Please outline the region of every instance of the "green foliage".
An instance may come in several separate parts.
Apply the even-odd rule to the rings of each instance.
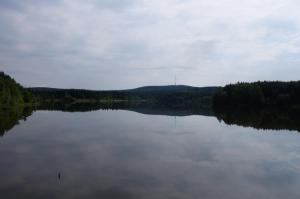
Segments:
[[[231,84],[226,86],[222,88],[215,94],[213,98],[213,102],[214,106],[250,106],[254,107],[271,106],[276,106],[280,107],[287,106],[300,106],[300,81],[288,82],[269,82],[263,81],[265,82],[243,83]]]
[[[154,86],[149,87],[143,87],[135,89],[128,90],[114,91],[96,91],[77,89],[62,89],[40,88],[32,88],[31,91],[39,98],[41,102],[65,102],[69,103],[73,101],[74,102],[80,102],[84,101],[95,102],[105,102],[110,103],[124,101],[137,102],[146,101],[150,103],[162,105],[166,107],[178,108],[187,107],[198,107],[203,105],[210,106],[211,98],[212,94],[218,89],[215,87],[209,87],[201,88],[185,86]]]
[[[32,93],[25,89],[13,79],[9,76],[5,74],[2,72],[0,72],[0,108],[3,107],[7,107],[25,104],[26,103],[32,103],[36,100],[35,99]]]

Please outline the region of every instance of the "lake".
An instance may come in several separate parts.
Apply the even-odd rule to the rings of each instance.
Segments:
[[[120,110],[97,110],[89,112],[73,112],[47,111],[43,110],[28,114],[26,121],[21,120],[18,125],[8,121],[0,139],[0,177],[0,190],[1,198],[9,199],[22,198],[47,198],[51,199],[60,198],[142,199],[162,199],[173,198],[196,199],[200,198],[211,199],[241,199],[266,198],[274,199],[279,198],[300,199],[300,134],[295,130],[265,130],[226,124],[221,120],[209,114],[166,114],[155,112]]]

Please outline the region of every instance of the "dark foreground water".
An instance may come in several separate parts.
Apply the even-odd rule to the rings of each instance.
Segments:
[[[74,199],[90,198],[101,199],[164,199],[173,198],[196,199],[200,198],[209,199],[251,199],[255,198],[272,199],[300,199],[300,135],[296,131],[282,130],[259,130],[226,124],[218,121],[216,117],[199,115],[180,117],[157,115],[148,115],[124,110],[112,111],[99,110],[94,112],[74,113],[51,111],[37,111],[18,125],[8,125],[4,136],[0,138],[0,198],[7,199],[25,198]]]

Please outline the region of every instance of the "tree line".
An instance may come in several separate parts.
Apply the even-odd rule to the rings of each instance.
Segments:
[[[264,107],[268,106],[273,107],[287,107],[285,106],[294,107],[299,107],[300,103],[300,81],[281,82],[279,81],[262,81],[264,82],[244,83],[240,83],[227,85],[217,91],[213,97],[213,105],[217,107],[243,106],[254,107]]]
[[[163,88],[158,87],[150,91],[144,88],[119,91],[97,91],[77,89],[62,89],[40,88],[24,88],[8,75],[0,71],[0,107],[11,106],[23,104],[42,103],[57,103],[92,102],[96,103],[101,102],[111,103],[121,101],[138,102],[147,101],[147,103],[158,104],[163,107],[178,108],[207,106],[222,107],[242,106],[255,107],[264,107],[268,106],[275,107],[300,107],[300,81],[282,82],[277,81],[269,82],[240,83],[227,85],[221,88],[214,87],[203,89],[204,88],[196,89],[187,87],[182,90],[177,90],[181,87],[167,87]]]
[[[158,104],[164,107],[178,108],[193,107],[198,107],[203,105],[208,106],[210,105],[212,94],[216,88],[215,87],[209,88],[197,88],[186,86],[159,86],[154,89],[151,87],[145,87],[137,89],[114,91],[98,91],[79,89],[64,89],[42,88],[24,88],[9,76],[1,72],[0,75],[0,106],[2,107],[13,106],[23,104],[29,104],[36,103],[40,104],[51,103],[63,103],[67,104],[76,103],[100,103],[98,102],[113,103],[122,101],[133,102],[142,102],[147,101],[148,104]]]
[[[54,103],[61,102],[65,103],[92,102],[102,102],[111,103],[123,101],[132,102],[146,102],[149,104],[159,104],[163,106],[175,108],[192,107],[200,106],[205,105],[209,105],[211,101],[211,94],[205,92],[193,91],[188,90],[184,92],[178,91],[167,92],[158,90],[152,91],[145,91],[137,90],[133,91],[129,90],[121,91],[97,91],[74,89],[60,89],[38,88],[34,88],[29,90],[38,98],[40,102]]]

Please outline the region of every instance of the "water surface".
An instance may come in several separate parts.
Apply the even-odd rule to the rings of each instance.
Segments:
[[[173,198],[182,198],[189,199],[202,198],[213,199],[222,198],[226,199],[281,198],[295,199],[300,197],[300,135],[296,131],[284,130],[260,130],[233,125],[228,125],[212,116],[192,115],[177,117],[168,115],[146,114],[123,110],[100,110],[91,112],[79,112],[37,111],[17,125],[6,129],[4,136],[0,138],[0,177],[0,191],[1,197],[6,199],[15,198],[79,198],[129,199],[152,198],[160,199]]]

